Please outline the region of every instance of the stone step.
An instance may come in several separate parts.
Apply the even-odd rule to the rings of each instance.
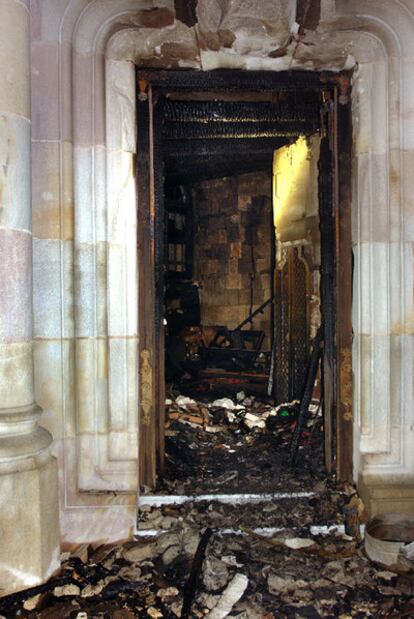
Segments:
[[[143,496],[139,498],[137,535],[154,535],[159,532],[176,528],[191,527],[200,528],[207,527],[223,531],[264,530],[295,531],[308,530],[312,526],[326,527],[343,525],[343,507],[347,500],[346,496],[339,492],[331,492],[319,493],[302,491],[304,492],[239,495],[231,494],[188,496]]]

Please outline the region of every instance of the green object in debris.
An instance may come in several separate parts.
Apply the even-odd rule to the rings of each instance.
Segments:
[[[279,414],[280,417],[290,417],[291,415],[290,411],[287,409],[282,409]]]

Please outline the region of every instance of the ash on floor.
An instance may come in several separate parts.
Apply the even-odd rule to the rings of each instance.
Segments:
[[[167,400],[165,451],[166,455],[166,468],[164,477],[159,481],[156,491],[161,493],[190,495],[204,493],[256,493],[297,490],[301,488],[308,489],[324,477],[322,448],[323,444],[321,413],[317,402],[311,405],[306,427],[302,438],[294,471],[288,464],[291,441],[297,420],[298,403],[283,404],[277,407],[266,401],[240,393],[234,398],[221,398],[211,401],[194,399],[181,395],[173,400]]]
[[[135,541],[96,547],[84,545],[63,554],[61,572],[44,585],[0,599],[0,618],[57,619],[203,619],[273,619],[320,618],[414,617],[414,571],[403,573],[375,565],[365,556],[358,523],[366,519],[363,505],[351,484],[340,485],[324,474],[322,463],[322,440],[321,419],[317,404],[313,406],[301,444],[296,469],[287,466],[291,438],[296,421],[296,407],[291,405],[276,408],[265,402],[239,396],[240,402],[229,400],[196,402],[180,396],[168,404],[167,453],[169,469],[159,489],[171,495],[196,495],[202,492],[216,495],[210,501],[200,496],[164,498],[142,494],[139,500],[138,529],[140,534]],[[222,497],[235,491],[243,496]],[[345,535],[351,525],[352,538]],[[275,494],[257,496],[263,492]]]
[[[82,546],[69,556],[65,556],[60,574],[46,584],[31,591],[0,599],[0,614],[8,619],[20,617],[43,619],[85,619],[180,618],[233,619],[319,618],[414,617],[414,577],[412,572],[401,574],[373,565],[366,557],[359,541],[345,536],[343,532],[310,526],[318,518],[317,503],[307,504],[308,498],[297,499],[301,506],[284,506],[277,502],[239,506],[235,505],[187,503],[179,506],[146,507],[143,512],[148,523],[162,517],[167,531],[158,536],[118,545],[106,545],[95,548]],[[323,504],[335,506],[330,516],[334,521],[343,503],[358,500],[351,486],[338,491],[322,493]],[[268,537],[252,529],[257,523],[271,525],[277,529]],[[199,559],[200,539],[204,538],[209,533],[205,550]],[[264,519],[257,517],[264,512],[268,515]],[[210,530],[205,528],[206,524],[217,527]]]

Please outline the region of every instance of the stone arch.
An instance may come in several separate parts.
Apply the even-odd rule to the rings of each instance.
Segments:
[[[138,335],[135,294],[128,282],[133,282],[136,266],[131,258],[133,235],[136,224],[129,206],[133,200],[132,165],[134,150],[134,86],[133,63],[144,57],[163,67],[180,65],[178,58],[152,52],[177,36],[185,37],[188,53],[187,66],[203,68],[229,67],[278,70],[282,68],[337,69],[355,63],[353,91],[354,138],[353,209],[353,238],[356,263],[354,290],[355,456],[355,478],[361,478],[367,486],[380,477],[413,479],[414,469],[410,447],[412,435],[407,429],[412,413],[412,319],[413,233],[412,184],[414,95],[410,88],[414,71],[412,32],[413,18],[410,2],[336,1],[336,9],[327,1],[318,32],[308,32],[299,44],[287,48],[287,58],[272,59],[257,49],[242,56],[229,47],[208,48],[212,40],[175,21],[171,1],[154,3],[149,0],[70,0],[54,25],[59,42],[60,170],[73,168],[74,226],[74,300],[71,296],[72,268],[62,269],[61,303],[68,308],[67,331],[75,340],[76,411],[67,418],[60,452],[65,481],[63,524],[70,539],[91,539],[92,531],[84,522],[101,517],[96,536],[117,537],[126,534],[134,523],[136,490],[137,376],[136,344]],[[148,28],[149,10],[162,11],[163,28]],[[73,399],[70,385],[63,375],[63,392]],[[91,491],[123,493],[92,496]],[[72,327],[70,307],[74,304]],[[296,58],[288,57],[295,48]]]

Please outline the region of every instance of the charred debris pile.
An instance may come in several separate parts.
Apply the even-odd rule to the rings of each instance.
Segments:
[[[335,617],[364,619],[368,617],[413,617],[414,572],[382,567],[369,561],[358,535],[347,535],[342,524],[344,506],[351,505],[357,510],[363,508],[351,486],[333,490],[328,484],[321,484],[310,496],[262,503],[229,505],[219,502],[191,502],[156,507],[143,503],[141,507],[142,534],[146,529],[147,534],[127,543],[96,546],[82,545],[62,554],[62,570],[46,584],[0,600],[0,616],[10,619],[19,617],[45,619],[131,619],[135,618],[198,619],[277,619]],[[150,534],[154,526],[162,527],[157,536]]]
[[[299,488],[308,488],[324,477],[322,446],[322,418],[319,403],[315,401],[309,405],[309,411],[301,437],[297,458],[294,469],[289,465],[291,445],[298,419],[299,401],[277,406],[272,405],[269,400],[253,396],[246,396],[244,392],[239,392],[235,398],[224,397],[216,399],[205,397],[197,400],[183,395],[167,400],[166,429],[166,473],[160,482],[158,490],[174,494],[221,493],[226,492],[247,493],[255,492],[293,491]]]

